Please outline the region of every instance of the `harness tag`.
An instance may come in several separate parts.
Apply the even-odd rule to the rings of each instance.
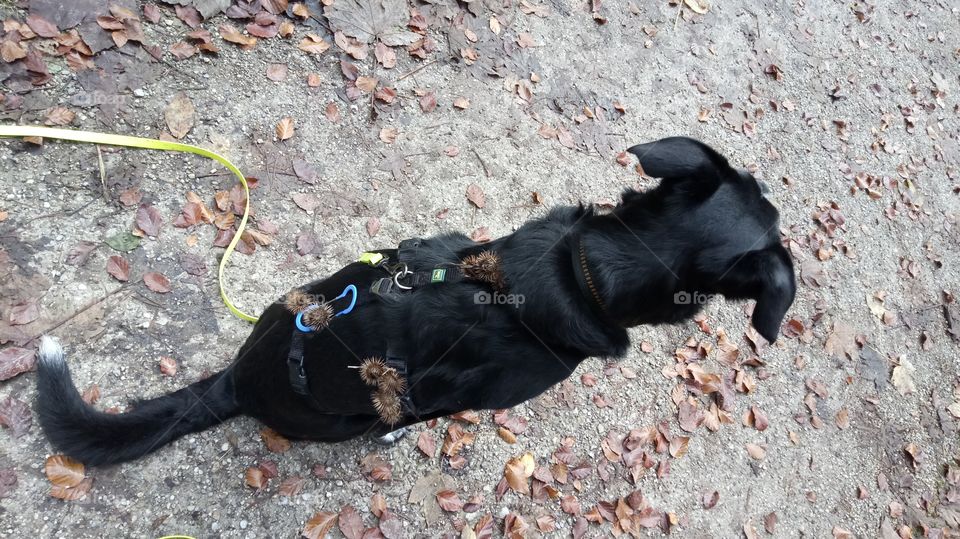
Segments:
[[[376,266],[382,262],[385,257],[382,253],[365,252],[361,254],[358,260],[359,262],[364,263],[371,266]]]
[[[432,271],[431,278],[431,283],[443,282],[445,278],[446,269],[442,268],[437,268]]]
[[[288,360],[289,381],[294,392],[304,396],[310,396],[308,385],[308,381],[298,362],[290,361]]]

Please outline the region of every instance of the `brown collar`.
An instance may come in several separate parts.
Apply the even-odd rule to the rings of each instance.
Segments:
[[[580,290],[594,315],[604,323],[621,326],[610,314],[600,293],[597,281],[591,273],[586,253],[584,241],[580,234],[571,235],[571,256],[573,271]]]

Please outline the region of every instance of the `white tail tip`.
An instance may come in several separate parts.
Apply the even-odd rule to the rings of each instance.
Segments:
[[[64,351],[59,341],[54,337],[45,335],[40,339],[39,352],[39,360],[46,362],[55,363],[64,361]]]

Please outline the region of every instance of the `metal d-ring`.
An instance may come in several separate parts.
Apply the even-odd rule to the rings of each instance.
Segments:
[[[405,263],[402,270],[395,273],[393,277],[393,280],[396,286],[402,290],[410,290],[414,287],[404,285],[399,282],[399,279],[408,275],[412,274],[413,272],[409,270]]]

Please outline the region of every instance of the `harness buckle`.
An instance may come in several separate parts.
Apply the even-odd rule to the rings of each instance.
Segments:
[[[394,287],[394,282],[392,277],[384,277],[379,279],[378,279],[371,285],[370,292],[375,295],[380,296],[386,296],[392,294]]]

